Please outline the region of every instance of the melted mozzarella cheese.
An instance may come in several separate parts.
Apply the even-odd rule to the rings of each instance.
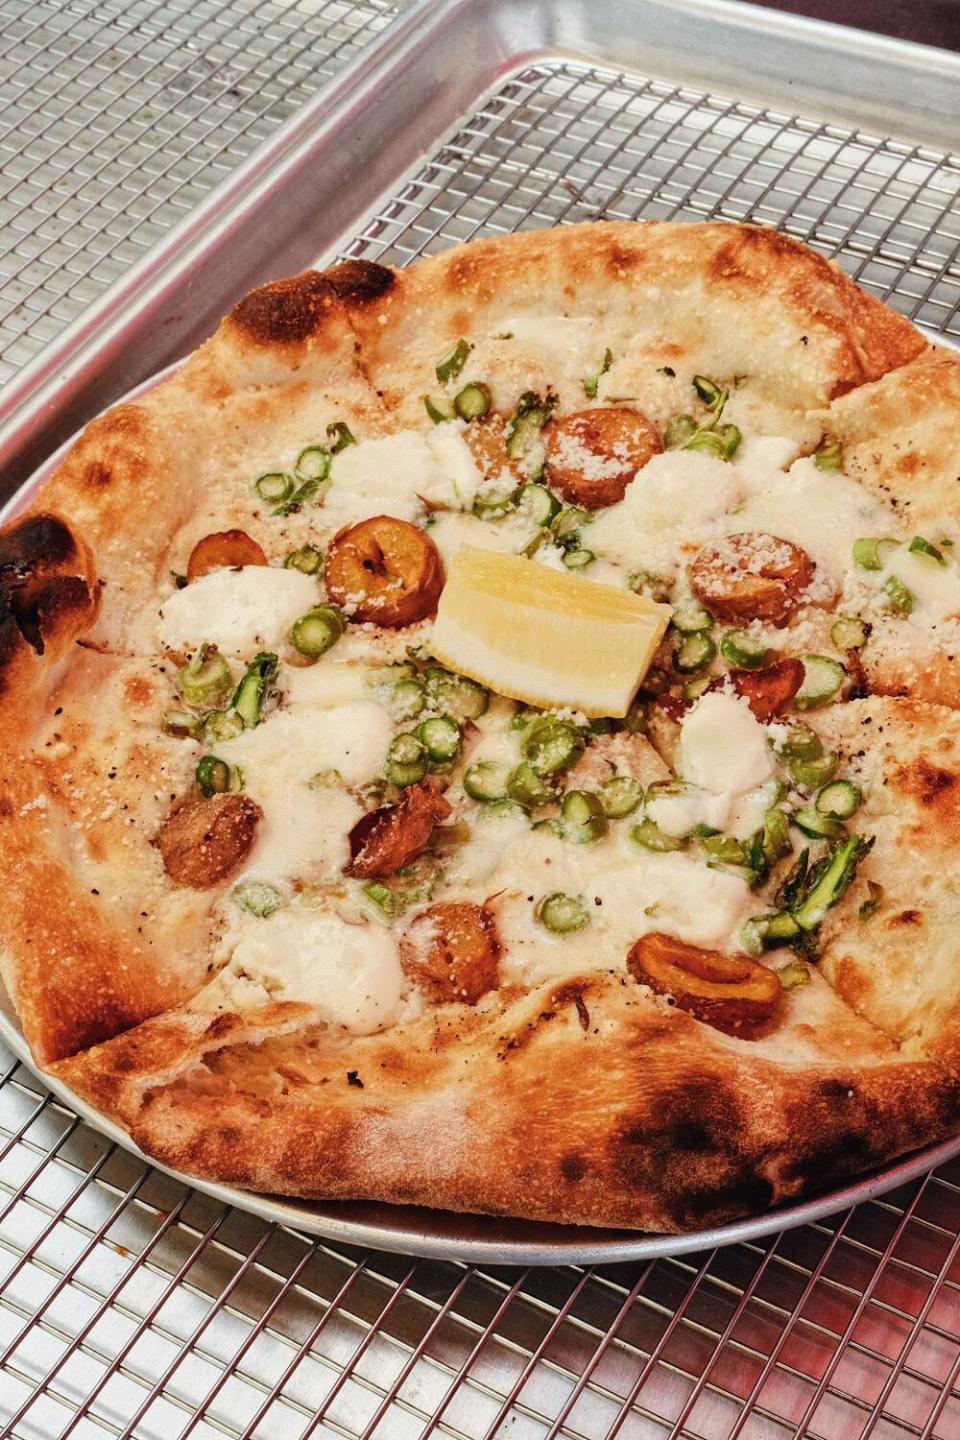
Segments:
[[[696,945],[727,950],[736,947],[740,927],[752,908],[753,898],[744,880],[738,875],[708,868],[703,862],[682,854],[653,854],[615,835],[588,848],[576,847],[544,832],[530,832],[527,837],[512,837],[501,870],[486,881],[496,896],[492,902],[505,951],[500,966],[502,982],[528,986],[583,970],[624,969],[629,948],[641,935],[658,928]],[[535,918],[536,901],[555,890],[582,895],[591,918],[582,930],[560,936],[551,934]]]
[[[353,444],[334,457],[331,472],[332,482],[324,502],[324,521],[337,527],[383,513],[412,522],[422,511],[425,503],[457,509],[470,507],[482,478],[463,436],[464,422],[454,421],[439,425],[426,434],[407,430]]]
[[[883,575],[878,577],[881,585],[890,576],[896,577],[912,595],[914,603],[910,618],[916,625],[937,625],[945,620],[960,618],[960,573],[953,562],[942,565],[930,556],[910,551],[906,544],[889,554]]]
[[[281,909],[267,919],[244,916],[224,938],[223,947],[230,955],[227,965],[195,1003],[206,1009],[221,1006],[245,1009],[272,1001],[294,1001],[314,1006],[322,1019],[356,1034],[370,1034],[395,1022],[401,1009],[403,980],[396,939],[389,931],[373,922],[349,924],[333,913],[298,906]]]
[[[891,532],[892,514],[859,483],[840,472],[819,471],[810,457],[797,460],[788,471],[760,466],[745,473],[748,496],[732,518],[731,530],[739,531],[755,530],[772,534],[801,546],[838,584],[851,568],[853,543],[860,537]]]
[[[685,780],[715,794],[742,793],[762,784],[774,774],[774,764],[767,742],[766,730],[755,718],[745,700],[725,692],[712,692],[703,696],[685,716],[681,726],[679,772]]]
[[[729,464],[698,452],[670,451],[653,457],[628,486],[623,501],[600,513],[589,527],[587,543],[596,554],[623,566],[627,571],[647,570],[670,577],[685,548],[696,549],[710,537],[721,532],[721,518],[739,502],[742,493],[740,473]]]
[[[264,811],[244,872],[249,877],[274,883],[302,877],[319,883],[338,880],[349,857],[348,834],[363,812],[357,801],[337,785],[312,788],[309,781],[320,770],[337,770],[346,786],[364,783],[378,773],[393,729],[386,711],[372,700],[356,700],[328,709],[299,706],[269,716],[259,726],[217,746],[217,754],[243,771],[246,790]]]
[[[238,569],[219,569],[201,577],[164,600],[159,612],[158,635],[160,646],[176,651],[193,650],[206,641],[230,656],[249,656],[261,649],[276,649],[283,643],[293,622],[321,601],[321,593],[316,580],[296,570],[267,566],[249,566]]]

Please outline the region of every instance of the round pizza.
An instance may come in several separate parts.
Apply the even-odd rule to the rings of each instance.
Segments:
[[[0,969],[35,1058],[168,1166],[263,1192],[408,1203],[585,1224],[680,1232],[764,1209],[960,1129],[960,718],[960,362],[795,240],[755,226],[606,223],[480,240],[400,270],[356,259],[248,294],[175,375],[96,419],[0,535]]]

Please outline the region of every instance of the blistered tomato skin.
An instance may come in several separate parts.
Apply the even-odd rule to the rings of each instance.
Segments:
[[[774,1019],[782,997],[782,987],[778,974],[743,953],[732,956],[690,945],[662,932],[650,932],[634,943],[627,957],[627,968],[637,981],[648,986],[658,994],[671,997],[676,1005],[704,1023],[729,1034],[749,1035]]]
[[[186,572],[188,581],[193,581],[217,569],[268,565],[268,559],[262,547],[243,530],[234,529],[208,534],[194,545],[189,558]]]
[[[393,628],[409,626],[435,614],[443,584],[443,567],[437,547],[423,530],[403,520],[383,515],[373,517],[341,530],[332,541],[327,554],[325,573],[326,587],[331,598],[353,621]]]
[[[349,836],[351,859],[344,872],[357,879],[387,879],[419,856],[428,844],[435,828],[450,816],[452,808],[444,796],[426,783],[410,785],[396,804],[379,808],[362,817],[352,829]]]

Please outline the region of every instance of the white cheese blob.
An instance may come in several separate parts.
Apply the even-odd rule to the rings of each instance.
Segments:
[[[896,518],[859,483],[842,473],[820,471],[809,456],[796,461],[789,470],[759,465],[743,468],[747,496],[731,520],[730,531],[762,531],[798,544],[838,585],[853,565],[852,551],[855,540],[864,536],[890,534]]]
[[[324,501],[324,521],[335,528],[383,513],[412,522],[423,510],[424,502],[457,510],[469,508],[483,478],[463,437],[464,422],[454,421],[438,425],[426,434],[408,430],[359,442],[334,456],[331,471],[332,482]]]
[[[670,577],[682,557],[682,548],[691,554],[713,536],[724,532],[719,522],[741,499],[741,478],[738,471],[727,463],[698,452],[670,451],[653,457],[639,472],[627,488],[623,501],[601,512],[590,526],[585,543],[598,555],[622,565],[626,571],[647,570]]]
[[[916,624],[929,626],[938,624],[948,619],[960,619],[960,573],[952,560],[943,566],[932,557],[921,552],[911,552],[906,544],[891,552],[884,571],[878,578],[880,588],[891,575],[897,578],[910,593],[914,601],[910,619]]]
[[[330,709],[299,707],[271,714],[259,726],[217,746],[217,755],[242,769],[246,791],[264,811],[244,871],[250,878],[275,883],[302,877],[317,882],[338,880],[349,857],[348,834],[363,812],[358,802],[337,784],[310,786],[311,777],[324,770],[336,770],[345,785],[358,785],[378,774],[393,730],[386,710],[371,700],[356,700]]]
[[[226,655],[250,657],[260,649],[276,650],[285,640],[294,621],[321,602],[322,596],[316,580],[294,569],[265,566],[247,566],[240,569],[220,569],[199,578],[166,599],[159,610],[158,637],[161,646],[173,650],[195,650],[202,642],[213,644]]]
[[[679,773],[687,782],[717,794],[747,791],[769,779],[775,771],[764,727],[759,724],[745,700],[725,692],[712,692],[703,696],[686,715],[681,725]]]
[[[349,924],[331,912],[295,906],[280,909],[268,918],[244,917],[223,942],[232,950],[228,964],[200,1000],[205,1009],[215,1002],[246,1008],[269,1001],[294,1001],[314,1006],[322,1019],[356,1034],[370,1034],[393,1023],[400,1012],[403,978],[396,941],[391,932],[374,922]]]

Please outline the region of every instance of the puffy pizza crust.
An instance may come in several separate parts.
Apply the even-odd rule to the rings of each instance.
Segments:
[[[55,1067],[53,1072],[129,1128],[138,1144],[170,1166],[258,1190],[328,1198],[363,1198],[576,1223],[680,1231],[727,1220],[856,1172],[946,1133],[956,1124],[960,1082],[928,1061],[906,1059],[874,1028],[856,1019],[820,978],[788,996],[785,1020],[765,1040],[736,1040],[699,1024],[623,975],[594,973],[533,991],[504,1006],[448,1007],[401,1029],[344,1044],[314,1025],[300,1007],[280,1006],[242,1017],[169,1014]]]

